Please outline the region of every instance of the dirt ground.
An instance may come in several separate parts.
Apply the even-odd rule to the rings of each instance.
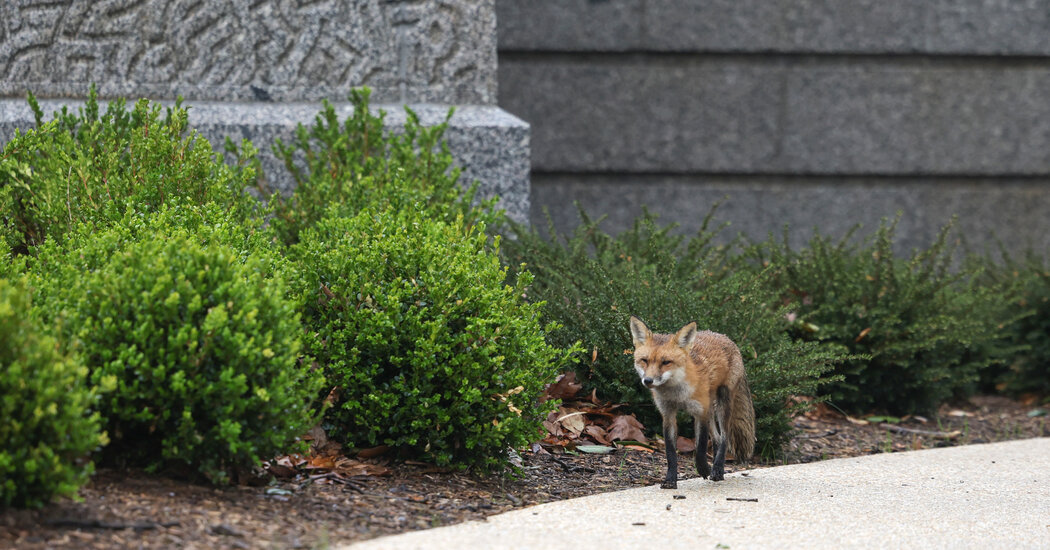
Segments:
[[[619,448],[614,454],[551,454],[534,446],[539,451],[522,453],[523,474],[519,479],[483,478],[461,473],[451,473],[421,464],[387,464],[388,475],[344,478],[301,475],[265,486],[217,488],[187,483],[139,472],[100,471],[80,493],[83,502],[64,500],[37,511],[0,511],[0,548],[36,549],[41,548],[320,548],[391,534],[478,519],[523,506],[620,489],[655,484],[662,478],[665,460],[661,451]],[[823,407],[794,421],[797,431],[780,460],[752,465],[751,468],[878,453],[1049,436],[1047,416],[1031,416],[1040,406],[997,397],[985,396],[942,408],[936,418],[853,420]],[[683,480],[696,475],[688,456],[679,461]],[[382,457],[371,461],[381,466]],[[727,471],[738,469],[729,463]]]

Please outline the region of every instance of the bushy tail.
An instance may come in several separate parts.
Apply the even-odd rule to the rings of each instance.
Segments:
[[[753,454],[756,441],[754,408],[747,380],[745,375],[740,375],[731,391],[731,404],[728,434],[729,444],[737,462],[747,464]]]

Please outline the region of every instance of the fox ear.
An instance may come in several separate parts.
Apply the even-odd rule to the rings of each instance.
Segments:
[[[630,319],[630,329],[635,347],[638,347],[643,345],[651,338],[652,334],[649,328],[640,320],[636,317],[632,316]]]
[[[697,332],[697,326],[695,322],[691,322],[678,331],[675,336],[675,340],[678,346],[687,349],[689,348]]]

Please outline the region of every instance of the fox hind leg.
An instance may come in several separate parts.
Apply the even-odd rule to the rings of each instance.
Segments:
[[[707,448],[709,437],[709,430],[707,424],[700,416],[694,417],[695,441],[695,463],[698,474],[703,478],[708,478],[712,473],[707,461]]]
[[[714,481],[720,481],[724,479],[724,470],[725,456],[728,444],[728,439],[726,431],[728,427],[730,404],[730,394],[727,386],[723,385],[718,388],[711,418],[713,437],[715,448],[712,470],[710,479]]]

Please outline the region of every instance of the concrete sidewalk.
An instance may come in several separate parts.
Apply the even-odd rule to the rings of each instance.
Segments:
[[[672,549],[835,548],[1050,548],[1050,438],[849,458],[732,473],[719,483],[696,479],[680,482],[678,490],[660,490],[656,485],[540,505],[458,525],[380,538],[344,547],[348,549],[469,549],[646,548]]]

